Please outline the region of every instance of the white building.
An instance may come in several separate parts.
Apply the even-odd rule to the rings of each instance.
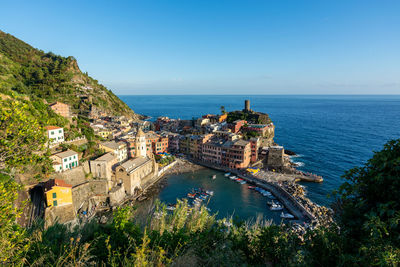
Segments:
[[[121,141],[117,142],[115,141],[111,141],[109,142],[104,142],[99,144],[99,148],[104,150],[106,152],[111,152],[117,155],[119,163],[124,161],[127,160],[128,156],[127,148],[127,144]]]
[[[49,144],[54,144],[64,142],[64,132],[63,128],[56,126],[46,126],[45,128],[47,131],[47,136],[49,140]]]
[[[53,161],[53,166],[56,172],[60,172],[68,170],[76,167],[79,166],[79,161],[77,152],[76,152],[72,150],[69,150],[55,154],[50,157]]]

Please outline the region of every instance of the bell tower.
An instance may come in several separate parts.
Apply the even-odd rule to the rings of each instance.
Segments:
[[[136,143],[135,147],[136,153],[135,152],[136,157],[145,157],[147,156],[147,152],[145,135],[141,128],[139,126],[136,135],[135,143]]]

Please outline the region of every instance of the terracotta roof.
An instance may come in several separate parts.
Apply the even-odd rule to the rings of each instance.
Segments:
[[[45,126],[44,128],[47,130],[63,129],[61,128],[63,127],[54,126]]]
[[[51,179],[44,183],[45,192],[46,191],[47,191],[54,187],[54,186],[67,187],[71,187],[72,189],[72,185],[68,184],[63,180],[59,179]]]

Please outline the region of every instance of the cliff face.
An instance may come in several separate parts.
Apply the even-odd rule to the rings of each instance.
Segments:
[[[137,119],[139,116],[133,112],[130,108],[108,89],[86,73],[82,73],[75,58],[71,57],[64,57],[43,51],[35,48],[11,35],[0,31],[0,93],[10,95],[12,92],[25,95],[31,98],[39,98],[44,99],[48,102],[60,101],[71,105],[72,109],[76,111],[82,110],[86,110],[93,106],[97,109],[104,111],[111,115],[123,115]],[[89,98],[90,102],[82,103],[81,97]]]

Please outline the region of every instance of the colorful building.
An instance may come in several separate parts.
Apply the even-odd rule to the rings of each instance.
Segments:
[[[271,124],[249,124],[244,126],[242,130],[244,131],[251,132],[255,132],[260,136],[265,136],[269,134],[274,131],[274,126],[271,122]]]
[[[72,185],[67,184],[64,180],[58,179],[52,179],[45,182],[44,187],[44,191],[46,198],[47,206],[49,207],[53,207],[69,205],[73,203],[72,200]]]
[[[104,142],[99,144],[99,149],[103,149],[106,152],[110,152],[114,153],[117,157],[119,162],[123,162],[123,161],[127,160],[128,156],[128,152],[127,145],[125,142],[121,141],[115,142],[117,141],[112,141],[108,142]]]
[[[78,153],[72,150],[69,150],[55,154],[49,157],[53,160],[53,168],[54,168],[56,172],[60,172],[72,169],[73,168],[78,167],[79,165]]]
[[[260,138],[259,138],[253,137],[255,138],[250,138],[251,152],[251,163],[254,163],[258,161],[258,156],[260,145]]]
[[[242,126],[244,126],[247,122],[244,120],[237,120],[233,122],[233,123],[229,125],[229,127],[233,133],[238,133],[240,130]]]
[[[62,127],[54,126],[45,126],[47,136],[49,140],[49,144],[54,144],[64,142],[64,131]]]
[[[222,154],[222,164],[232,169],[239,169],[246,168],[250,165],[251,151],[251,146],[249,141],[241,140],[236,140],[234,141],[228,141],[224,144]]]
[[[202,145],[202,160],[210,163],[219,165],[222,164],[222,148],[225,141],[221,139],[215,139],[207,142]]]
[[[66,118],[69,118],[71,116],[70,111],[70,106],[67,104],[65,104],[60,102],[56,102],[49,105],[52,110],[56,113]]]

